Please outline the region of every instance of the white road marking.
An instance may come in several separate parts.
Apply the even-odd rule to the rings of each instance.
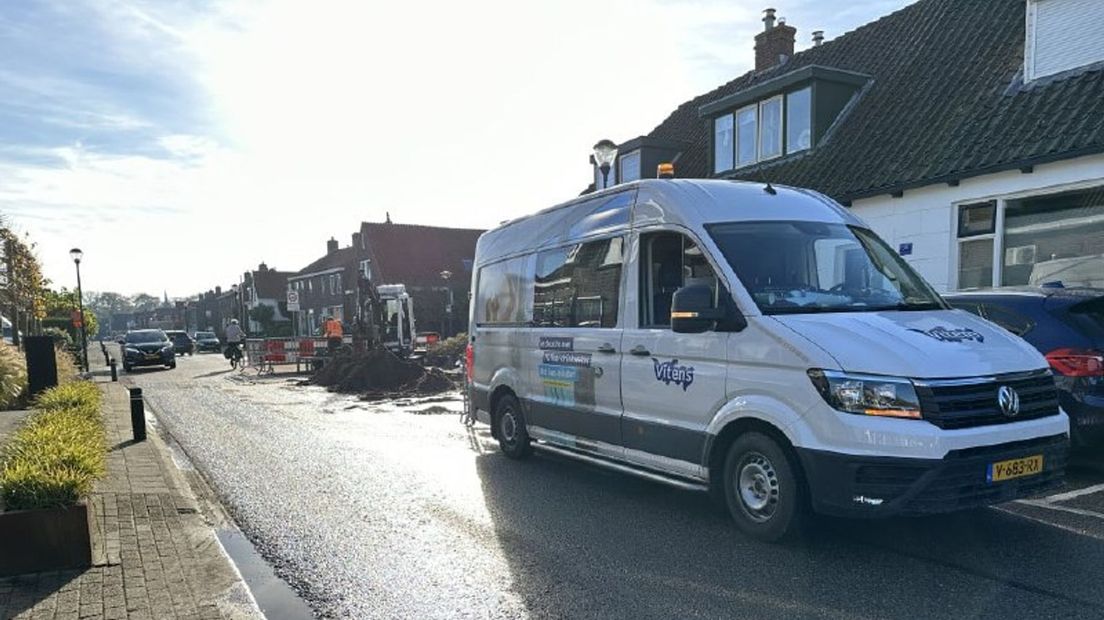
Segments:
[[[997,506],[994,509],[1013,516],[1029,520],[1034,522],[1066,531],[1100,540],[1104,540],[1104,536],[1085,530],[1050,521]]]
[[[1104,520],[1104,513],[1087,510],[1049,503],[1047,500],[1016,500],[1014,503],[1040,508],[1075,514]]]
[[[1104,483],[1053,495],[1045,497],[1044,500],[1048,502],[1058,502],[1065,501],[1086,495],[1104,491]]]

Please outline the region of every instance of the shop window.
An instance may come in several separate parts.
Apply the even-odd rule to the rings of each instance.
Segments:
[[[995,227],[996,201],[990,201],[982,203],[959,206],[959,219],[958,236],[961,238],[994,233]]]
[[[981,288],[991,287],[993,279],[993,256],[994,238],[965,241],[960,244],[959,255],[958,288],[962,289]]]

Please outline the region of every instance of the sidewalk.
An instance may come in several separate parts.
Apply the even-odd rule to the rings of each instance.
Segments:
[[[104,393],[105,421],[109,451],[107,476],[98,483],[88,502],[97,531],[93,535],[93,567],[84,571],[63,571],[0,579],[0,618],[38,619],[189,618],[255,618],[260,616],[240,577],[223,552],[186,481],[171,460],[169,449],[150,427],[147,442],[132,443],[128,394],[122,384],[96,377]]]

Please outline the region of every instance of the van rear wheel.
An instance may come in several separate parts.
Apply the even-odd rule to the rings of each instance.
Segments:
[[[769,436],[753,431],[738,437],[730,447],[725,462],[724,477],[725,497],[728,510],[739,528],[746,534],[759,540],[772,542],[799,536],[807,514],[801,480],[783,449]]]
[[[532,453],[532,448],[519,402],[511,393],[501,397],[498,401],[495,408],[495,416],[496,432],[502,452],[508,457],[519,460],[528,457]]]

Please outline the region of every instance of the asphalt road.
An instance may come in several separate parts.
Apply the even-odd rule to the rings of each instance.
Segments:
[[[869,522],[824,520],[810,541],[786,546],[760,544],[741,536],[703,494],[682,491],[545,455],[519,464],[500,455],[485,426],[471,432],[441,409],[458,409],[458,403],[372,404],[279,380],[254,381],[229,371],[220,355],[182,358],[176,371],[137,371],[129,377],[145,389],[148,404],[216,490],[234,519],[278,572],[321,616],[360,618],[941,618],[1104,618],[1104,486],[1104,467],[1098,462],[1074,470],[1066,496],[939,518]]]

